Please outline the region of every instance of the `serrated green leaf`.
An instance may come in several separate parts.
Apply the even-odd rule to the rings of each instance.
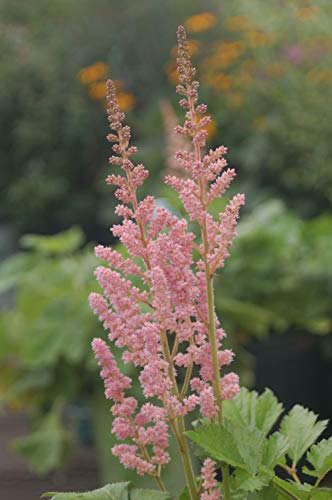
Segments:
[[[129,487],[131,483],[127,482],[120,483],[108,484],[101,488],[88,492],[48,493],[43,494],[42,497],[49,497],[53,500],[129,500]]]
[[[242,388],[239,394],[232,401],[225,401],[223,406],[225,418],[236,422],[251,429],[256,428],[263,432],[264,435],[267,435],[282,412],[283,408],[274,395],[271,390],[267,389],[259,396],[256,391],[250,391],[245,388]]]
[[[295,466],[306,451],[316,440],[326,427],[328,422],[327,420],[321,421],[317,421],[317,415],[299,405],[295,405],[292,409],[283,419],[281,424],[280,431],[283,435],[289,439],[290,445],[287,453],[293,462]]]
[[[275,488],[279,492],[285,497],[283,498],[288,498],[296,500],[308,500],[311,498],[311,494],[312,486],[308,484],[299,484],[292,481],[286,481],[275,476],[272,481]]]
[[[155,490],[143,489],[133,488],[130,492],[130,500],[140,500],[144,499],[149,500],[170,500],[171,496],[167,493],[165,493],[161,491]]]
[[[248,429],[228,421],[224,427],[218,424],[211,424],[199,427],[194,431],[190,431],[185,434],[208,453],[213,458],[219,461],[223,461],[235,467],[239,467],[244,470],[250,473],[256,473],[262,464],[264,444],[264,435],[257,429]]]
[[[271,435],[267,441],[265,441],[265,445],[263,457],[263,463],[265,467],[272,469],[275,467],[278,462],[280,462],[287,451],[289,447],[289,440],[279,432],[276,432]]]
[[[275,490],[272,486],[268,486],[259,491],[253,492],[248,494],[245,500],[279,500],[279,497],[280,498]]]
[[[226,426],[233,436],[240,454],[245,464],[248,471],[254,474],[258,471],[263,462],[264,440],[264,436],[262,432],[255,428],[253,429],[245,429],[244,427],[228,423]]]
[[[219,461],[224,461],[235,467],[247,469],[246,465],[238,450],[236,442],[231,433],[224,427],[214,424],[199,427],[194,431],[187,431],[186,434],[190,439],[203,449],[213,458]]]
[[[249,492],[247,493],[258,491],[269,484],[271,478],[270,474],[259,473],[255,474],[250,474],[245,471],[237,469],[236,474],[236,480],[237,488],[244,491]]]
[[[108,484],[101,488],[88,492],[51,493],[46,493],[41,496],[44,497],[51,497],[51,500],[138,500],[142,499],[147,500],[170,500],[170,495],[161,491],[135,488],[130,482],[122,482],[118,483]]]
[[[332,468],[332,437],[327,440],[323,440],[317,444],[311,447],[307,454],[306,459],[313,467],[313,469],[308,469],[308,467],[303,467],[303,472],[307,474],[317,478],[319,483],[323,478]]]

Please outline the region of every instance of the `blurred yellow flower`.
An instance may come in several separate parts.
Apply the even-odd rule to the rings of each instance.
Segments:
[[[188,42],[189,55],[192,56],[196,55],[199,52],[200,46],[198,41],[193,39],[189,39]],[[171,55],[174,57],[176,57],[178,48],[177,46],[174,46],[171,51]]]
[[[232,16],[225,21],[225,28],[231,31],[238,31],[243,30],[254,29],[254,24],[245,16]]]
[[[266,117],[264,116],[259,116],[255,118],[252,123],[252,128],[259,131],[266,131],[268,127],[268,121]]]
[[[233,107],[240,107],[244,104],[245,98],[245,97],[242,93],[238,92],[232,92],[234,93],[230,93],[228,97],[229,101],[229,104]]]
[[[85,85],[106,78],[109,70],[109,67],[105,63],[101,62],[96,62],[95,64],[88,66],[84,68],[78,73],[78,77],[81,83]]]
[[[309,20],[314,17],[317,13],[315,8],[313,7],[301,7],[303,8],[298,8],[295,13],[295,17],[299,20],[301,21],[305,21]]]
[[[232,84],[232,79],[230,76],[223,73],[219,73],[214,75],[210,75],[208,78],[208,83],[214,90],[223,92],[228,90],[231,88]]]
[[[212,119],[210,123],[205,127],[208,133],[208,139],[210,139],[214,137],[216,135],[217,131],[217,127],[216,122]]]
[[[192,16],[185,21],[185,25],[188,31],[193,33],[195,32],[199,32],[207,30],[214,26],[216,23],[216,16],[210,12],[204,12],[199,14]]]
[[[328,69],[324,70],[314,70],[307,73],[307,76],[313,83],[318,84],[331,84],[332,82],[332,71],[331,69]]]
[[[245,48],[243,42],[239,41],[235,41],[233,42],[219,42],[214,45],[214,54],[205,61],[207,66],[214,68],[224,68],[228,66],[244,52]]]
[[[252,59],[248,59],[242,62],[244,63],[241,64],[241,68],[243,72],[251,74],[255,71],[257,67],[257,62],[254,60]]]
[[[170,61],[166,64],[165,69],[169,80],[171,84],[175,84],[174,85],[178,83],[178,77],[177,66],[175,61]]]
[[[281,76],[285,71],[285,66],[280,62],[276,62],[273,62],[265,66],[265,68],[266,72],[269,77],[274,77]]]
[[[136,100],[134,95],[124,92],[119,92],[117,95],[118,102],[120,107],[122,111],[128,111],[132,109],[135,106]]]
[[[244,33],[244,37],[248,43],[251,47],[257,47],[262,46],[267,44],[271,41],[271,37],[269,36],[265,33],[261,31],[249,31]]]
[[[91,84],[88,91],[91,98],[95,100],[104,99],[106,96],[106,83],[104,82],[99,82]]]
[[[210,139],[215,136],[215,135],[217,132],[217,126],[215,121],[211,118],[211,120],[209,124],[205,127],[204,127],[205,129],[208,133],[208,138]],[[197,121],[198,123],[199,119],[203,117],[203,115],[198,114],[197,117]]]

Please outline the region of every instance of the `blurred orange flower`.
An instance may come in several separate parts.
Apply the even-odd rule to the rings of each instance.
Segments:
[[[317,13],[315,8],[313,7],[301,7],[303,8],[298,8],[295,13],[296,18],[301,21],[305,21],[309,20],[314,17]]]
[[[178,77],[177,66],[175,61],[170,61],[166,64],[165,69],[169,80],[171,84],[175,84],[174,85],[178,83]]]
[[[195,32],[199,32],[207,30],[214,26],[216,23],[216,16],[210,12],[204,12],[199,14],[192,16],[185,21],[185,25],[188,31],[193,33]]]
[[[104,82],[98,82],[90,85],[89,90],[89,94],[91,98],[96,100],[103,99],[106,97],[106,83]]]
[[[81,83],[85,85],[94,82],[98,80],[105,79],[107,76],[109,69],[108,65],[102,62],[97,62],[92,65],[88,66],[84,68],[78,73],[78,77]]]
[[[229,101],[229,104],[233,107],[240,107],[244,104],[245,98],[245,97],[242,93],[238,92],[232,92],[234,93],[230,93],[228,97]]]
[[[210,75],[207,80],[208,80],[208,84],[216,91],[220,91],[222,92],[226,91],[230,89],[232,85],[232,78],[224,73],[219,73],[215,75]]]
[[[224,68],[228,66],[237,58],[243,53],[245,49],[243,42],[239,41],[235,41],[233,42],[219,42],[215,44],[214,49],[214,53],[211,57],[206,60],[206,65],[207,65],[213,68]]]
[[[212,118],[210,122],[205,128],[208,133],[208,139],[210,139],[216,135],[217,131],[217,125],[216,123]],[[198,119],[202,118],[202,115],[198,115],[197,117]]]
[[[258,47],[264,45],[265,45],[271,41],[271,37],[267,35],[267,34],[261,31],[247,31],[249,32],[245,32],[244,36],[246,40],[251,47]]]
[[[254,24],[245,16],[232,16],[225,21],[225,28],[231,31],[237,31],[250,29],[254,29]]]
[[[132,109],[135,105],[136,101],[135,96],[129,93],[123,92],[119,92],[117,96],[118,102],[120,107],[122,111],[128,111]]]
[[[277,62],[273,62],[268,65],[266,65],[265,69],[268,76],[273,77],[281,76],[284,72],[285,74],[285,67],[282,63],[275,61]]]
[[[325,70],[314,70],[307,73],[307,76],[313,83],[318,84],[328,84],[328,85],[332,83],[332,71],[331,69],[327,69]]]
[[[199,52],[200,46],[198,41],[193,39],[189,39],[188,42],[189,55],[192,56],[196,55]],[[171,51],[171,55],[174,57],[178,56],[177,55],[177,46],[174,46]]]

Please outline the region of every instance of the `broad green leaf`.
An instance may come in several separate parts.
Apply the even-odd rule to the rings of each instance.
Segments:
[[[286,481],[275,476],[272,481],[274,486],[279,493],[283,495],[284,498],[299,500],[310,500],[310,491],[312,490],[312,486],[307,484],[298,484],[292,481]]]
[[[225,418],[235,421],[240,424],[251,429],[256,428],[263,432],[264,435],[267,435],[282,412],[283,407],[282,406],[274,395],[271,390],[267,389],[259,396],[256,391],[250,391],[245,388],[242,388],[239,395],[236,396],[233,400],[224,402],[224,414]]]
[[[226,426],[214,424],[199,427],[194,431],[190,431],[185,434],[208,453],[214,459],[225,462],[235,467],[239,467],[249,472],[254,473],[258,471],[262,463],[264,442],[264,435],[257,429],[247,430],[242,426],[228,422]]]
[[[235,440],[231,433],[226,428],[216,424],[212,424],[199,427],[194,431],[187,431],[186,434],[190,439],[203,449],[213,458],[217,460],[226,462],[234,467],[239,467],[248,470],[245,462],[240,454]]]
[[[0,270],[0,293],[4,292],[21,282],[22,278],[34,268],[34,266],[38,265],[38,258],[36,255],[24,253],[19,253],[8,258],[1,263]]]
[[[255,474],[259,469],[263,462],[264,440],[264,436],[262,432],[257,429],[246,429],[243,427],[228,423],[226,426],[233,436],[240,454],[245,464],[248,471]]]
[[[320,489],[315,489],[311,490],[310,496],[310,500],[331,500],[332,496],[332,489],[330,488],[318,488]]]
[[[21,238],[20,242],[23,247],[48,254],[59,254],[70,253],[78,249],[84,241],[84,235],[81,229],[75,226],[67,230],[52,236],[48,236],[32,234],[26,234]]]
[[[39,427],[29,435],[15,440],[13,445],[15,450],[24,458],[30,467],[40,473],[46,473],[56,468],[62,463],[67,450],[68,441],[68,437],[61,424],[60,408],[57,408],[49,413],[40,423]]]
[[[326,427],[328,422],[327,420],[317,421],[317,415],[299,405],[295,405],[292,409],[283,419],[281,424],[280,431],[283,435],[289,439],[290,445],[287,453],[293,462],[295,466],[306,451],[316,440]]]
[[[245,491],[240,491],[233,481],[231,485],[231,496],[232,500],[280,500],[284,498],[279,495],[274,487],[270,484],[264,487],[258,491],[249,492]]]
[[[140,500],[144,499],[149,500],[170,500],[171,496],[167,493],[166,493],[156,490],[145,489],[133,488],[130,492],[130,500]]]
[[[56,492],[43,494],[41,498],[51,498],[51,500],[129,500],[129,494],[128,489],[129,483],[117,483],[113,485],[107,485],[101,488],[88,492],[79,492],[57,493]]]
[[[161,491],[135,488],[130,482],[122,482],[120,483],[108,484],[101,488],[88,492],[51,493],[46,493],[41,496],[45,498],[50,496],[52,500],[138,500],[142,499],[147,500],[170,500],[170,495]]]
[[[253,474],[247,472],[239,469],[236,469],[236,484],[238,489],[248,492],[253,492],[258,491],[269,484],[271,478],[270,474],[261,473]]]
[[[259,491],[252,492],[248,494],[245,500],[279,500],[279,497],[280,498],[275,490],[272,486],[268,486],[266,487],[265,487]]]
[[[265,445],[263,458],[263,462],[264,466],[272,470],[282,458],[287,451],[289,447],[289,440],[279,432],[274,432],[269,438],[269,439],[265,441]]]
[[[320,481],[332,468],[332,436],[327,440],[323,440],[317,444],[311,447],[307,454],[306,459],[312,465],[313,469],[309,469],[308,467],[303,467],[303,472],[316,478]]]

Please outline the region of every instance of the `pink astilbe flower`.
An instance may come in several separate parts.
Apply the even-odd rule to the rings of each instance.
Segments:
[[[204,491],[201,496],[201,500],[219,500],[223,497],[221,491],[217,489],[216,470],[216,464],[212,459],[207,458],[204,462],[201,472],[202,476],[202,486]]]
[[[127,249],[130,258],[124,258],[117,250],[97,245],[95,253],[105,264],[96,268],[95,275],[102,289],[102,294],[92,293],[89,298],[91,307],[102,322],[112,345],[119,349],[122,362],[133,364],[139,372],[138,378],[145,401],[141,406],[136,399],[126,393],[132,384],[130,378],[121,374],[113,355],[104,341],[100,339],[93,340],[93,348],[101,368],[101,376],[104,380],[106,397],[112,401],[113,426],[112,431],[122,443],[111,449],[124,466],[154,477],[160,488],[164,488],[161,478],[162,468],[170,459],[168,452],[169,431],[172,431],[178,443],[192,497],[197,498],[196,484],[191,467],[183,417],[198,408],[202,416],[214,421],[221,416],[222,401],[234,397],[239,389],[238,377],[235,373],[221,374],[222,369],[233,361],[233,351],[221,349],[225,332],[220,326],[215,310],[213,290],[213,274],[223,266],[236,232],[236,225],[240,208],[244,203],[244,196],[240,194],[233,197],[219,217],[215,219],[209,212],[209,205],[216,198],[224,194],[235,176],[234,168],[225,170],[227,163],[224,157],[227,151],[224,145],[206,152],[207,125],[210,119],[206,114],[207,105],[197,103],[199,83],[194,80],[195,71],[188,56],[188,44],[183,27],[178,30],[179,53],[178,60],[180,105],[186,110],[184,126],[176,126],[176,131],[187,139],[179,142],[186,150],[176,152],[175,159],[184,173],[181,177],[167,176],[166,183],[178,191],[188,218],[179,218],[164,208],[158,208],[152,195],[138,199],[137,190],[146,180],[148,173],[144,166],[133,161],[137,148],[130,145],[131,129],[123,124],[125,116],[118,106],[114,84],[110,79],[107,83],[108,117],[112,131],[108,136],[113,152],[109,160],[118,170],[108,176],[107,183],[116,187],[115,196],[120,202],[115,212],[124,219],[112,227],[112,232]],[[202,498],[220,498],[220,491],[215,488],[213,467],[208,461],[204,467],[204,492]],[[188,219],[197,224],[198,236],[188,230]]]

